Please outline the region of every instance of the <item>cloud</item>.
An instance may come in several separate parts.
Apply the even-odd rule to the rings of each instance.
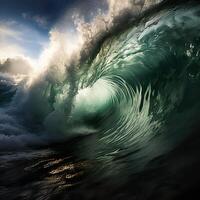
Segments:
[[[39,15],[34,16],[33,18],[37,24],[43,27],[46,27],[48,23],[46,18]]]
[[[39,56],[45,45],[48,40],[48,37],[38,31],[38,30],[31,27],[22,23],[15,21],[0,21],[0,61],[2,60],[6,60],[7,58],[24,57],[32,59],[32,60],[36,60]]]
[[[9,73],[14,75],[21,74],[29,74],[32,70],[32,68],[30,64],[26,59],[18,57],[19,58],[12,59],[10,58],[6,59],[6,61],[2,63],[0,63],[0,72],[5,73]]]
[[[48,21],[46,17],[39,15],[33,15],[33,16],[27,13],[22,13],[22,16],[23,18],[34,22],[38,25],[43,28],[47,28],[48,24]]]
[[[14,44],[1,41],[0,42],[0,60],[4,60],[8,58],[12,58],[20,56],[24,54],[24,49],[22,48],[18,45]]]
[[[15,30],[10,28],[8,25],[4,24],[1,22],[0,23],[0,40],[10,37],[15,37],[13,38],[19,39],[19,38],[21,34],[21,33]]]
[[[0,22],[0,60],[4,60],[9,57],[14,57],[22,55],[24,52],[23,48],[17,44],[12,41],[13,40],[19,40],[21,36],[20,32],[19,32]]]

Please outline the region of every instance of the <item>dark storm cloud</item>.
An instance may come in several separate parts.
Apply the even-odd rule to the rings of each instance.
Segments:
[[[78,10],[82,13],[80,14],[86,15],[89,13],[93,12],[93,10],[97,9],[100,4],[105,1],[89,0],[83,0],[85,1],[79,0],[27,0],[1,0],[0,3],[1,3],[0,8],[0,17],[3,18],[11,18],[24,20],[28,20],[34,22],[35,22],[39,25],[42,25],[50,27],[51,26],[68,10],[72,8],[72,9],[78,6],[80,9]]]
[[[27,13],[30,15],[39,15],[49,19],[52,23],[53,22],[63,13],[67,6],[68,7],[70,6],[77,1],[63,0],[20,0],[16,1],[10,0],[1,0],[1,2],[0,11],[1,15],[8,17],[6,16],[17,17],[15,18],[21,17],[23,13]]]

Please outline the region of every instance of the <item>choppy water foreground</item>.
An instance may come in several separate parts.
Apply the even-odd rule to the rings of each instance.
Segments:
[[[195,196],[198,197],[199,193],[199,180],[200,182],[199,170],[200,164],[199,159],[196,155],[200,152],[199,141],[199,131],[192,133],[190,137],[167,155],[157,157],[149,162],[140,173],[134,173],[137,162],[132,161],[130,157],[134,156],[134,152],[121,156],[114,154],[106,155],[100,159],[89,157],[85,155],[80,157],[80,152],[85,151],[89,147],[82,145],[85,143],[83,139],[69,143],[39,150],[31,150],[15,153],[17,152],[4,153],[0,155],[0,171],[1,175],[0,180],[0,195],[2,200],[7,199],[50,199],[72,200],[81,199],[89,200],[98,199],[120,199],[137,199],[141,200],[152,199],[176,199],[189,199]],[[71,145],[79,145],[81,151],[74,150]],[[90,147],[90,154],[95,155],[94,149]],[[93,140],[91,137],[89,140]]]
[[[16,81],[16,77],[1,73],[0,92],[1,96],[0,101],[0,141],[1,145],[0,166],[0,191],[1,199],[142,199],[190,199],[191,193],[197,193],[200,179],[198,171],[199,163],[198,155],[199,151],[199,129],[200,105],[199,101],[200,93],[200,62],[199,58],[200,36],[200,6],[196,1],[183,4],[168,6],[148,14],[122,31],[114,32],[96,49],[90,57],[77,66],[69,67],[67,76],[49,72],[29,87],[29,80]]]

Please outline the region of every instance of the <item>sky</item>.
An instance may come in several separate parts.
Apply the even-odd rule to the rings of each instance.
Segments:
[[[58,24],[61,19],[65,19],[65,23],[61,24],[68,29],[73,28],[73,22],[71,18],[74,11],[78,12],[82,16],[84,16],[85,20],[90,20],[91,16],[100,8],[105,8],[104,0],[101,1],[97,0],[30,0],[1,0],[0,11],[0,47],[1,45],[0,54],[0,60],[9,57],[13,57],[23,55],[31,58],[32,59],[37,59],[41,53],[47,46],[49,42],[50,33],[53,28]]]

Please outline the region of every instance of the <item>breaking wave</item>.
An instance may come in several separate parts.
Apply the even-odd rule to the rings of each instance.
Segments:
[[[168,148],[189,133],[198,121],[200,108],[199,100],[200,96],[200,39],[199,35],[200,29],[200,7],[189,3],[187,7],[182,5],[161,10],[155,14],[144,16],[138,23],[134,22],[128,29],[115,32],[104,40],[100,47],[93,50],[92,55],[79,62],[72,62],[67,65],[63,73],[54,65],[31,82],[30,79],[18,83],[1,74],[0,92],[1,96],[0,103],[2,111],[0,117],[1,141],[15,137],[20,141],[20,147],[29,146],[34,144],[46,144],[50,137],[57,140],[83,135],[95,134],[99,143],[113,149],[132,148],[141,148],[160,137],[171,142],[164,149]],[[25,140],[26,136],[30,135],[29,139]]]

